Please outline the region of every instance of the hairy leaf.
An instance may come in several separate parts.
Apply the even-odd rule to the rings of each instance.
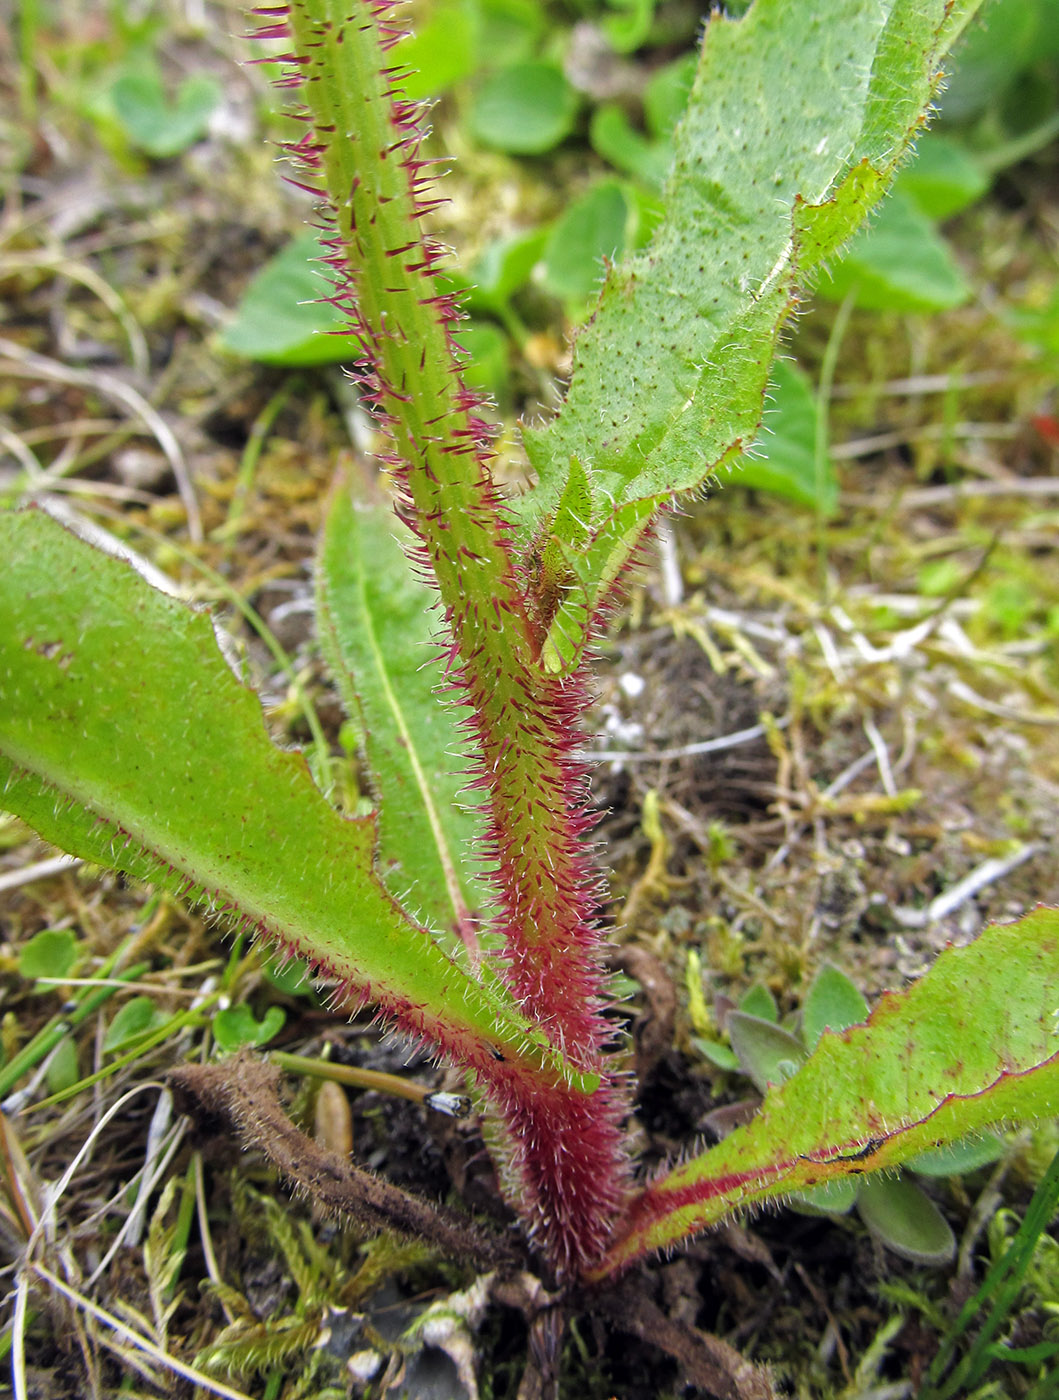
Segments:
[[[1030,1118],[1057,1112],[1059,1099],[1059,911],[1041,909],[1010,925],[989,927],[971,946],[944,951],[932,969],[904,992],[885,994],[866,1024],[822,1035],[813,1056],[795,1076],[770,1092],[756,1118],[710,1150],[677,1167],[649,1186],[634,1202],[598,1275],[613,1273],[641,1255],[676,1242],[746,1206],[830,1180],[899,1165],[923,1151],[1010,1118]]]
[[[413,576],[398,534],[408,534],[388,503],[354,502],[347,490],[338,490],[329,513],[317,569],[317,612],[321,641],[349,713],[358,723],[378,800],[379,849],[378,866],[390,889],[447,931],[470,937],[469,912],[482,895],[482,883],[474,881],[466,859],[469,848],[483,838],[475,810],[460,805],[456,797],[465,784],[463,742],[457,726],[458,712],[441,704],[435,690],[445,681],[436,646],[432,609],[437,595]]]
[[[649,248],[611,272],[593,320],[575,342],[573,375],[565,406],[554,421],[525,435],[538,486],[518,502],[524,543],[539,548],[554,532],[555,513],[573,460],[591,477],[594,531],[617,542],[617,560],[625,562],[640,539],[647,514],[635,508],[701,485],[711,472],[734,460],[755,436],[777,337],[797,298],[797,283],[844,244],[883,193],[919,125],[938,82],[938,61],[960,18],[974,9],[977,0],[836,0],[811,12],[786,0],[761,0],[738,22],[715,13],[710,20],[690,101],[675,136],[675,164],[665,187],[666,216]],[[577,547],[582,566],[571,560],[569,594],[557,612],[546,665],[572,669],[582,654],[586,632],[616,575],[615,548]]]
[[[517,1012],[506,992],[474,982],[395,902],[374,871],[374,820],[343,820],[316,789],[301,755],[279,750],[268,739],[257,698],[228,670],[207,617],[152,589],[126,564],[84,543],[37,510],[0,518],[0,791],[5,805],[66,849],[111,867],[173,887],[313,961],[347,992],[376,1002],[409,1033],[418,1033],[480,1069],[517,1058],[561,1074],[559,1057]]]
[[[938,1265],[950,1262],[956,1252],[956,1242],[951,1228],[937,1207],[919,1186],[905,1178],[872,1177],[862,1185],[857,1198],[858,1213],[871,1232],[886,1246],[903,1257],[920,1264]]]
[[[837,1031],[866,1020],[868,1015],[868,1006],[861,992],[845,974],[832,963],[826,961],[820,967],[809,989],[802,1012],[802,1039],[807,1048],[813,1049],[826,1029]]]

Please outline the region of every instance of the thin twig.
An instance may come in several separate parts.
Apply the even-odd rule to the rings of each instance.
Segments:
[[[1059,716],[1041,715],[1024,711],[1014,707],[991,701],[976,692],[962,680],[955,678],[949,684],[948,689],[950,694],[964,703],[996,718],[1014,723],[1050,727],[1059,727]]]
[[[14,1400],[28,1400],[25,1364],[25,1333],[29,1286],[25,1273],[21,1271],[17,1283],[12,1320],[12,1364],[11,1369]]]
[[[221,1285],[223,1281],[213,1245],[212,1234],[209,1225],[203,1166],[202,1153],[196,1150],[193,1154],[192,1161],[195,1191],[196,1211],[204,1260],[208,1277],[215,1286]],[[229,1325],[235,1320],[234,1315],[224,1298],[223,1289],[219,1289],[217,1294]]]
[[[951,484],[911,489],[886,499],[887,509],[915,509],[955,504],[961,501],[1009,496],[1016,497],[1059,496],[1059,477],[1024,477],[1005,480],[968,481]],[[879,506],[880,498],[877,494],[843,492],[842,503],[861,506]],[[864,448],[880,439],[865,439],[858,443],[846,444],[847,448]],[[845,456],[865,455],[860,451],[851,451],[844,453],[840,451],[832,455]]]
[[[183,452],[172,430],[159,413],[141,394],[116,376],[103,371],[88,371],[78,370],[24,348],[16,342],[0,337],[0,351],[13,362],[3,366],[6,372],[23,377],[44,379],[90,389],[122,404],[140,418],[150,429],[169,462],[187,516],[189,536],[195,544],[203,541],[201,517]]]
[[[966,422],[953,424],[932,424],[910,429],[898,430],[879,433],[832,446],[830,455],[836,460],[847,460],[866,456],[921,440],[947,440],[960,438],[978,440],[1011,440],[1020,430],[1016,425]],[[870,496],[869,503],[877,503],[877,498]],[[903,500],[916,493],[908,492]]]
[[[1015,372],[989,371],[979,371],[960,374],[926,374],[893,379],[880,383],[844,383],[833,387],[831,397],[835,399],[846,399],[872,394],[880,396],[918,396],[936,393],[943,393],[954,389],[971,388],[1006,382],[1016,377]]]
[[[367,1070],[326,1060],[273,1051],[269,1057],[272,1063],[281,1069],[326,1079],[352,1087],[381,1092],[405,1099],[449,1116],[464,1118],[470,1115],[472,1104],[468,1096],[432,1090],[409,1079],[386,1072]]]
[[[945,918],[987,886],[1003,878],[1035,855],[1041,848],[1040,843],[1034,842],[1025,845],[1005,859],[991,858],[982,863],[961,880],[938,896],[924,909],[898,907],[893,910],[894,916],[904,928],[924,928]]]
[[[0,893],[20,888],[38,881],[48,879],[84,864],[81,858],[68,855],[61,855],[41,860],[0,876]],[[66,979],[62,979],[65,985]]]
[[[120,294],[89,265],[76,262],[59,250],[38,249],[24,252],[5,251],[0,268],[4,275],[37,269],[54,272],[60,276],[80,283],[99,298],[119,323],[128,341],[131,360],[134,370],[145,379],[150,369],[148,347],[142,330]]]
[[[601,750],[583,750],[578,752],[578,757],[584,761],[652,762],[678,759],[721,751],[749,743],[766,735],[770,728],[783,729],[790,723],[789,717],[782,717],[769,726],[760,724],[716,738],[673,748],[649,751]]]

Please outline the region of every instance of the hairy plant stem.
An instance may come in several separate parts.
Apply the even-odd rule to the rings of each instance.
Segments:
[[[505,1128],[511,1195],[554,1268],[567,1274],[600,1257],[624,1195],[626,1172],[620,1130],[622,1095],[601,1051],[609,1030],[603,1017],[599,929],[595,926],[596,878],[581,840],[586,824],[583,770],[572,755],[585,693],[580,682],[551,676],[540,663],[542,634],[525,574],[513,555],[506,519],[489,472],[489,431],[477,414],[478,400],[460,381],[461,352],[453,340],[460,313],[435,279],[442,249],[423,236],[419,222],[432,207],[420,106],[402,99],[391,4],[381,0],[294,0],[286,10],[267,10],[266,34],[290,33],[287,83],[298,86],[309,117],[305,136],[289,147],[309,188],[325,197],[327,261],[336,279],[332,302],[347,313],[363,359],[358,376],[392,442],[385,456],[398,484],[401,510],[420,541],[418,562],[438,585],[449,643],[448,666],[454,689],[469,706],[465,723],[477,755],[474,783],[488,792],[493,877],[502,911],[506,979],[524,1011],[575,1066],[601,1074],[601,1087],[590,1097],[544,1082],[520,1066],[491,1077],[490,1092]]]

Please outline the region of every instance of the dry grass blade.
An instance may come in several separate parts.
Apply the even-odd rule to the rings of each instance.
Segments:
[[[203,539],[202,519],[186,460],[175,434],[155,408],[136,390],[114,375],[103,371],[78,370],[27,349],[5,337],[0,337],[0,353],[8,357],[8,363],[1,366],[5,372],[14,376],[43,379],[90,389],[120,404],[140,418],[153,434],[166,457],[173,474],[187,515],[188,533],[193,542],[201,543]]]
[[[127,1324],[65,1283],[43,1265],[33,1263],[31,1267],[34,1274],[69,1302],[89,1316],[113,1331],[142,1353],[184,1380],[226,1400],[253,1400],[249,1396],[218,1381],[167,1353]]]

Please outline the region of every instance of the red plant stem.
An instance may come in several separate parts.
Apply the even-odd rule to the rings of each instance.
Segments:
[[[431,207],[420,107],[403,99],[390,53],[400,35],[387,0],[294,0],[287,9],[259,11],[272,38],[288,32],[295,45],[284,84],[298,83],[309,112],[306,133],[288,149],[300,164],[299,182],[327,199],[327,258],[336,284],[332,301],[347,313],[364,362],[358,376],[393,444],[386,457],[401,491],[401,508],[420,541],[418,561],[437,583],[450,636],[449,677],[469,707],[465,725],[478,756],[473,782],[488,792],[493,880],[501,903],[507,979],[523,1010],[576,1067],[602,1073],[604,1083],[588,1098],[522,1071],[491,1087],[505,1127],[522,1215],[557,1270],[571,1273],[600,1256],[625,1194],[626,1168],[619,1127],[623,1099],[601,1052],[609,1030],[602,1013],[600,934],[595,922],[596,879],[581,839],[586,826],[584,773],[572,756],[585,694],[580,682],[549,675],[539,662],[542,641],[489,469],[489,433],[459,375],[464,354],[454,342],[460,312],[435,277],[442,250],[423,236],[418,221]]]

